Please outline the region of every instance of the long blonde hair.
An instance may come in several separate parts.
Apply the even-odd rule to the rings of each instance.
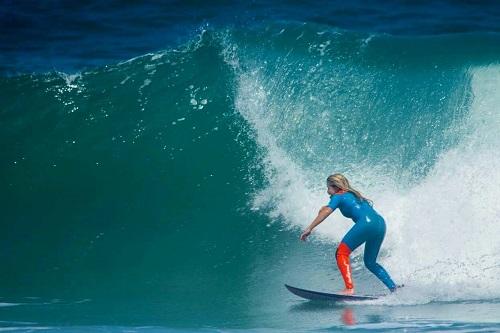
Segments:
[[[368,202],[371,206],[373,204],[371,200],[365,197],[358,191],[353,188],[349,183],[349,182],[346,177],[339,173],[335,173],[337,174],[330,175],[327,179],[327,184],[330,186],[334,186],[344,191],[353,193],[359,200],[363,200]]]

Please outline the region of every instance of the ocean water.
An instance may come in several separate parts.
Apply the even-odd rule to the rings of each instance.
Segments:
[[[274,3],[180,2],[135,4],[109,1],[81,6],[54,2],[31,4],[3,3],[0,75],[0,171],[1,232],[0,330],[20,332],[194,332],[423,331],[500,332],[500,210],[498,203],[500,128],[500,41],[497,6],[493,2],[365,3],[321,3],[311,7],[292,1]],[[337,213],[319,226],[306,244],[297,238],[328,198],[324,184],[327,175],[341,171],[370,199],[387,221],[388,229],[379,260],[404,289],[375,301],[329,304],[304,301],[287,292],[283,283],[326,292],[343,288],[334,257],[336,245],[352,224]],[[353,252],[353,272],[359,294],[387,294],[382,285],[364,268],[361,248]]]

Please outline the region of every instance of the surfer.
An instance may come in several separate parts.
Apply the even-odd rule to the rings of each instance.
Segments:
[[[366,198],[359,192],[351,187],[346,177],[339,173],[328,176],[327,181],[327,192],[330,196],[330,201],[328,205],[322,207],[317,216],[303,232],[300,237],[301,241],[305,241],[315,227],[325,220],[337,207],[344,216],[353,220],[355,224],[343,238],[336,251],[336,259],[338,267],[342,275],[345,285],[345,289],[341,293],[351,295],[354,293],[354,287],[351,270],[349,257],[350,253],[360,246],[361,244],[365,243],[364,260],[365,265],[377,278],[381,280],[390,291],[395,291],[397,287],[387,272],[376,260],[385,235],[386,227],[384,219],[374,209],[370,200]]]

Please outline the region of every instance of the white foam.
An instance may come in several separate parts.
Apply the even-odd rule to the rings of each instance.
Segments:
[[[1,302],[0,305],[0,307],[8,307],[22,305],[22,303],[13,303]]]
[[[397,235],[391,246],[391,256],[387,262],[396,276],[410,284],[415,285],[428,296],[448,300],[478,298],[495,298],[500,296],[500,244],[498,240],[500,233],[500,206],[498,205],[500,192],[500,158],[498,154],[500,147],[499,133],[500,127],[500,91],[500,67],[485,67],[472,71],[472,89],[474,97],[468,117],[464,122],[467,133],[459,145],[448,151],[443,152],[431,172],[416,186],[395,202],[397,214],[392,217],[399,220],[394,231]]]
[[[146,79],[142,82],[144,83],[139,87],[139,90],[141,90],[145,87],[151,84],[152,80],[148,79]]]
[[[77,88],[79,88],[77,81],[81,79],[82,77],[81,73],[69,74],[62,72],[57,72],[58,75],[65,80],[65,82],[68,88],[72,89]]]

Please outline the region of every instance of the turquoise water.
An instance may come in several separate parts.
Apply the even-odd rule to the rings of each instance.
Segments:
[[[500,36],[487,33],[410,37],[350,32],[313,24],[275,23],[249,29],[207,29],[181,46],[73,74],[54,72],[0,78],[0,200],[2,204],[0,318],[2,328],[18,331],[40,330],[89,331],[333,331],[347,329],[356,331],[499,330],[500,299],[497,186],[500,181],[498,150],[500,64]],[[334,248],[351,224],[337,214],[319,227],[309,243],[298,242],[298,235],[328,198],[323,180],[333,172],[344,172],[375,204],[388,222],[388,233],[379,258],[398,282],[407,284],[401,292],[373,302],[333,305],[309,303],[289,294],[282,284],[332,292],[343,287],[334,262]],[[362,249],[354,252],[354,277],[360,293],[382,294],[385,288],[362,266]]]

